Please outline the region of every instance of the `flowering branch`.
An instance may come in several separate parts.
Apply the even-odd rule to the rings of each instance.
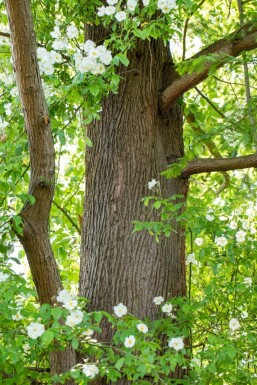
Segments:
[[[195,55],[189,60],[193,60],[205,55],[208,56],[212,55],[215,59],[215,63],[207,58],[205,63],[198,70],[191,73],[188,73],[179,78],[166,88],[162,94],[162,107],[167,110],[177,99],[187,91],[191,89],[208,77],[210,69],[215,65],[217,69],[229,61],[231,57],[237,57],[243,52],[249,51],[257,48],[257,28],[256,23],[252,22],[245,25],[225,38],[217,41]]]

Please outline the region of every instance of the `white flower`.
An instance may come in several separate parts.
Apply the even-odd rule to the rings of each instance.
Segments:
[[[195,253],[192,253],[188,255],[186,259],[186,264],[190,264],[191,263],[196,265],[197,263],[197,262],[195,258]]]
[[[68,25],[67,32],[67,36],[72,39],[73,38],[77,38],[78,36],[78,30],[76,26],[74,25],[70,25],[69,27]]]
[[[116,306],[114,306],[114,312],[117,317],[122,317],[122,316],[127,314],[127,307],[121,303]]]
[[[133,335],[129,335],[131,336],[125,338],[124,345],[125,347],[130,348],[134,346],[136,341],[135,337]]]
[[[98,8],[97,14],[100,18],[101,17],[105,16],[105,8],[106,10],[105,6],[102,6]]]
[[[64,40],[55,40],[52,45],[52,47],[56,50],[62,50],[67,48],[67,45],[68,43],[66,39],[62,39]]]
[[[77,306],[78,302],[76,299],[68,299],[68,300],[63,302],[63,305],[66,309],[71,310],[72,310]]]
[[[209,221],[212,221],[216,218],[212,215],[207,213],[206,215],[206,219]]]
[[[106,51],[99,55],[99,59],[104,65],[108,65],[110,64],[112,60],[112,56],[111,51],[107,50]]]
[[[248,317],[248,312],[247,311],[243,311],[241,314],[241,318],[245,319],[246,318]]]
[[[150,2],[150,0],[142,0],[144,6],[148,6]]]
[[[45,332],[45,328],[44,325],[37,322],[33,323],[31,323],[27,328],[29,338],[36,339],[40,336]]]
[[[96,365],[92,364],[85,364],[83,365],[82,366],[82,370],[85,375],[90,378],[94,378],[98,373],[99,375],[99,370]]]
[[[67,302],[75,298],[75,295],[72,293],[64,289],[60,291],[59,292],[56,298],[57,301],[62,303]]]
[[[147,325],[146,325],[142,323],[138,324],[137,323],[137,328],[140,332],[145,333],[149,332],[148,331],[148,329]]]
[[[173,309],[173,305],[171,304],[166,304],[162,306],[162,311],[165,313],[171,313],[172,309]]]
[[[16,321],[23,319],[23,317],[20,313],[20,311],[19,311],[14,315],[12,315],[12,319]]]
[[[231,221],[229,225],[230,228],[232,229],[236,229],[237,227],[237,223],[235,221]]]
[[[254,235],[255,234],[257,230],[253,227],[253,224],[250,228],[250,234]]]
[[[241,243],[245,241],[246,234],[247,233],[241,230],[237,232],[236,235],[236,241],[239,243]]]
[[[0,282],[2,282],[6,281],[9,277],[9,275],[5,273],[1,272],[0,273]]]
[[[148,189],[152,190],[150,189],[152,189],[157,185],[158,185],[159,182],[154,179],[153,179],[149,182],[148,183]]]
[[[184,344],[183,339],[182,337],[178,337],[174,338],[171,338],[171,339],[168,344],[169,347],[173,348],[177,351],[182,350],[184,348]]]
[[[228,239],[223,236],[219,237],[215,237],[215,242],[217,245],[218,246],[222,247],[226,246],[228,242],[227,240]]]
[[[196,238],[194,242],[195,242],[197,246],[202,246],[203,244],[203,239],[201,238]]]
[[[54,39],[59,39],[61,36],[61,32],[58,26],[55,26],[54,29],[50,34]]]
[[[101,74],[104,73],[105,69],[105,66],[101,63],[96,63],[96,66],[95,64],[94,68],[91,69],[91,73],[95,75]]]
[[[116,7],[114,6],[107,6],[105,9],[105,14],[109,16],[114,14],[116,11]]]
[[[157,298],[156,296],[153,300],[153,301],[156,305],[160,305],[163,301],[164,303],[164,298],[162,296],[158,296]]]
[[[137,0],[128,0],[127,3],[127,8],[128,10],[133,12],[135,9],[137,5]]]
[[[68,326],[73,327],[73,326],[78,324],[82,322],[83,318],[83,312],[79,310],[73,310],[75,311],[71,311],[70,315],[68,315],[66,320],[65,323]]]
[[[119,1],[117,0],[107,0],[107,3],[110,5],[114,5]]]
[[[201,364],[201,360],[198,358],[193,358],[190,363],[191,368],[192,367],[199,366],[200,368]]]
[[[236,318],[232,318],[229,323],[229,328],[233,331],[234,331],[240,328],[240,324],[239,322]]]
[[[244,280],[244,284],[247,286],[252,286],[252,278],[248,277],[245,277]]]
[[[116,13],[115,16],[116,20],[120,22],[125,20],[126,18],[126,13],[124,11],[120,11]]]
[[[84,48],[83,46],[85,53],[88,53],[91,49],[95,47],[96,45],[93,41],[88,39],[84,44]]]

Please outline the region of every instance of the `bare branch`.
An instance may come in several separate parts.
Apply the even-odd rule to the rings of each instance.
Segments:
[[[231,56],[236,57],[242,53],[257,48],[257,28],[256,23],[252,22],[252,23],[247,24],[225,38],[217,41],[193,56],[190,60],[196,59],[202,56],[206,56],[211,55],[216,58],[215,66],[219,68],[230,60]],[[186,74],[179,78],[166,88],[162,94],[162,107],[165,109],[169,108],[177,99],[180,96],[187,91],[194,87],[208,77],[209,71],[213,65],[213,61],[208,61],[208,59],[199,71]]]
[[[206,159],[202,158],[193,160],[188,163],[186,167],[183,171],[181,175],[186,178],[192,175],[201,173],[212,172],[223,172],[233,170],[249,168],[253,167],[257,167],[257,153],[249,155],[231,158],[213,159]]]
[[[77,230],[80,235],[81,233],[81,231],[79,227],[73,220],[67,211],[68,210],[66,210],[59,205],[55,200],[53,200],[53,204],[63,213],[72,225]]]

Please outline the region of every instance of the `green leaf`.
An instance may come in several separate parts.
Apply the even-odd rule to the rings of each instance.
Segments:
[[[53,308],[51,312],[52,312],[52,315],[56,321],[59,320],[63,313],[63,309],[62,309],[58,307],[54,308]]]
[[[123,54],[120,53],[115,56],[119,59],[120,62],[126,66],[128,66],[129,62],[128,58]]]
[[[46,330],[48,331],[45,331],[42,337],[42,341],[45,346],[49,345],[53,340],[54,338],[54,333],[50,330]]]
[[[74,338],[73,337],[71,344],[74,350],[76,350],[78,348],[79,344],[79,343],[78,339]]]
[[[124,363],[125,359],[123,356],[122,358],[121,358],[116,362],[115,367],[119,370],[120,370]]]

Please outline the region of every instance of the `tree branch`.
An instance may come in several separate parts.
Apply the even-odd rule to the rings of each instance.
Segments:
[[[240,169],[250,168],[253,167],[257,167],[257,153],[249,155],[231,158],[213,159],[196,159],[189,162],[186,167],[182,172],[181,176],[187,178],[190,176],[196,174],[208,172],[222,172]]]
[[[231,56],[236,57],[242,53],[257,48],[257,28],[256,23],[252,22],[252,23],[247,24],[225,38],[217,41],[193,56],[190,60],[196,59],[202,56],[206,56],[211,55],[217,59],[215,65],[218,69],[220,67],[229,61]],[[167,110],[176,100],[180,96],[187,91],[194,87],[208,77],[209,71],[214,64],[212,60],[210,61],[207,60],[197,72],[188,73],[174,81],[172,84],[165,89],[161,96],[162,102],[162,107]]]
[[[6,5],[11,35],[13,58],[17,84],[24,113],[25,124],[28,137],[30,153],[31,176],[29,189],[28,193],[36,198],[34,206],[26,203],[20,214],[23,221],[23,233],[18,235],[19,239],[25,250],[39,298],[41,303],[52,303],[62,286],[58,269],[50,243],[49,228],[49,217],[54,191],[55,161],[55,155],[49,115],[44,95],[37,61],[35,36],[29,0],[6,0]]]

